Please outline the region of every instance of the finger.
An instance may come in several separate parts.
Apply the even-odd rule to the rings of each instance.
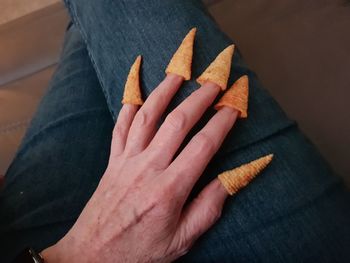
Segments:
[[[157,160],[157,164],[160,168],[168,166],[183,140],[189,131],[200,118],[206,109],[213,101],[217,95],[220,89],[225,90],[229,76],[234,48],[235,46],[231,45],[222,51],[202,74],[197,80],[202,86],[200,89],[191,94],[192,95],[181,104],[171,113],[167,117],[165,121],[153,140],[150,146],[150,152],[153,158]]]
[[[218,179],[214,179],[211,183],[207,185],[193,201],[184,209],[174,240],[176,246],[188,248],[220,218],[223,207],[225,201],[228,196],[227,192]],[[181,244],[182,241],[185,244]]]
[[[206,82],[202,87],[195,91],[179,105],[168,115],[149,145],[148,150],[152,153],[152,157],[157,161],[157,165],[164,168],[168,167],[174,155],[189,131],[198,121],[206,110],[213,102],[220,91],[220,87],[214,83]]]
[[[122,153],[125,147],[127,136],[132,122],[137,111],[139,107],[138,105],[142,105],[143,103],[141,94],[140,79],[140,72],[142,57],[138,55],[134,63],[131,67],[125,84],[123,98],[121,102],[124,105],[119,113],[117,121],[113,131],[113,136],[111,150],[111,156],[117,156]]]
[[[136,113],[140,106],[138,105],[128,104],[124,104],[118,115],[117,121],[113,130],[113,134],[111,150],[111,156],[115,157],[123,153],[125,147],[128,134],[130,127]]]
[[[229,88],[214,107],[218,111],[202,130],[195,136],[192,139],[186,147],[168,168],[170,173],[175,175],[173,179],[168,179],[168,183],[177,185],[181,183],[181,187],[178,187],[180,195],[186,197],[201,174],[213,156],[218,150],[227,134],[232,127],[238,117],[243,118],[247,118],[249,83],[248,76],[242,76]]]
[[[189,80],[191,77],[191,70],[193,54],[193,46],[196,32],[196,28],[192,28],[188,33],[183,40],[178,49],[173,56],[166,70],[167,76],[164,81],[160,84],[158,88],[153,91],[148,99],[135,118],[127,142],[126,151],[130,154],[134,154],[142,151],[153,137],[156,131],[157,123],[174,95],[181,85],[184,80]]]
[[[223,106],[209,121],[204,128],[195,135],[182,151],[170,165],[167,169],[169,173],[175,175],[170,178],[165,178],[162,180],[168,180],[168,183],[173,183],[178,185],[178,194],[186,198],[197,180],[200,176],[211,159],[220,147],[224,139],[235,123],[238,115],[238,111],[232,108],[225,106]]]
[[[176,240],[187,243],[185,244],[180,244],[180,247],[187,247],[193,243],[196,239],[210,228],[220,217],[224,203],[229,194],[233,195],[246,186],[261,172],[269,165],[273,158],[274,154],[269,154],[230,170],[225,171],[217,176],[214,180],[203,189],[200,193],[183,211],[178,229],[176,233]]]
[[[155,132],[157,127],[157,123],[166,109],[171,100],[183,82],[183,78],[184,77],[169,73],[166,77],[154,91],[152,92],[136,114],[134,120],[131,125],[126,144],[125,149],[125,153],[129,156],[136,154],[144,150],[150,141]]]

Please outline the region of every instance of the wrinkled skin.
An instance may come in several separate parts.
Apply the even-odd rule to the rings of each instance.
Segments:
[[[153,91],[142,106],[127,104],[123,105],[113,132],[109,164],[96,190],[73,227],[57,244],[44,250],[41,255],[48,262],[171,262],[187,252],[198,237],[210,228],[219,218],[227,194],[220,182],[216,179],[206,186],[199,195],[189,205],[183,206],[194,185],[219,147],[236,120],[238,114],[236,110],[225,107],[218,111],[200,132],[196,134],[178,156],[173,160],[175,154],[188,132],[212,103],[220,91],[220,87],[208,82],[194,92],[169,114],[160,128],[156,130],[156,125],[172,98],[183,82],[183,78],[173,74],[168,74],[164,81]]]

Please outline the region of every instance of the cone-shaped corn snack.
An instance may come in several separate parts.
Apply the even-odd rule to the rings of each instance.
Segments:
[[[231,68],[232,58],[234,51],[234,45],[230,45],[219,54],[216,58],[202,74],[202,75],[197,78],[197,82],[202,85],[207,81],[210,81],[216,84],[221,87],[222,90],[226,90]]]
[[[122,104],[124,104],[129,103],[127,104],[142,105],[143,101],[141,96],[140,79],[140,75],[139,77],[140,72],[141,60],[141,56],[138,56],[136,60],[132,66],[129,73],[125,86]]]
[[[270,155],[265,156],[246,164],[234,169],[226,171],[218,175],[219,180],[231,196],[244,187],[257,175],[270,163],[273,157],[273,154],[268,154]]]
[[[218,110],[224,106],[228,106],[233,108],[239,111],[240,112],[239,117],[242,118],[247,118],[248,114],[247,115],[248,105],[249,85],[248,76],[244,75],[235,82],[225,93],[219,101],[214,107],[217,111]]]
[[[192,28],[183,40],[181,44],[178,49],[173,56],[165,72],[168,73],[166,74],[171,73],[176,74],[180,76],[183,76],[185,80],[190,80],[191,78],[192,56],[193,58],[193,48],[196,31],[196,28]]]

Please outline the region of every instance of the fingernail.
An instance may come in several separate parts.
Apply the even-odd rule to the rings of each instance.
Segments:
[[[254,178],[272,161],[274,154],[270,154],[265,156],[246,164],[244,164],[237,168],[230,170],[224,172],[218,175],[219,180],[230,195],[233,195],[248,184]]]
[[[197,78],[197,82],[202,85],[206,82],[210,81],[220,86],[222,90],[226,90],[231,68],[232,58],[234,51],[234,45],[230,45],[219,54],[216,58],[202,74],[202,75]]]
[[[165,71],[167,74],[170,73],[176,74],[183,77],[186,81],[191,79],[191,72],[193,53],[193,48],[196,31],[197,30],[196,28],[192,28],[183,40],[177,51],[176,51],[171,60]]]
[[[249,80],[247,75],[244,75],[237,80],[225,93],[214,107],[216,110],[220,110],[223,106],[227,106],[235,109],[239,111],[239,118],[247,118],[248,116],[248,107],[249,85]]]
[[[141,105],[144,103],[141,96],[140,79],[140,72],[141,60],[142,60],[141,56],[138,56],[135,61],[131,68],[129,73],[127,79],[124,90],[124,96],[123,94],[122,104],[127,104]]]

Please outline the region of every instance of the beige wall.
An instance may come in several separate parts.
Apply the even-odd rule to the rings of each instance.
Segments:
[[[54,3],[60,2],[60,0],[0,0],[0,25],[7,22],[28,14],[32,12],[48,6]]]
[[[346,0],[318,0],[314,1],[294,0],[224,0],[211,8],[211,12],[221,27],[229,36],[235,40],[243,55],[247,64],[256,71],[264,86],[270,91],[290,117],[298,121],[301,128],[316,145],[338,173],[348,178],[350,185],[350,111],[349,107],[350,89],[350,33],[350,4],[346,4]]]

